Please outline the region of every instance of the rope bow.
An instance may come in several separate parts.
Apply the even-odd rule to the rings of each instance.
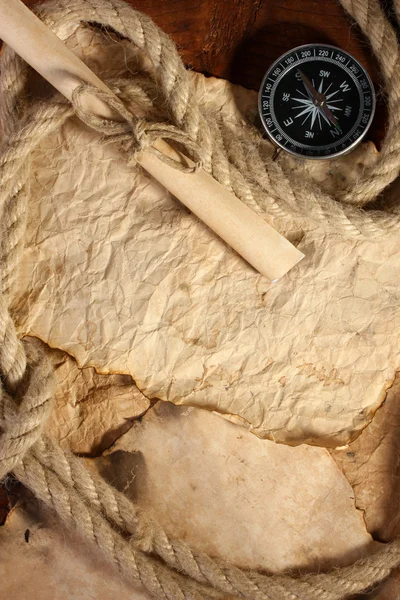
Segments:
[[[148,150],[159,157],[162,161],[181,171],[188,172],[194,172],[203,165],[203,153],[197,142],[192,140],[189,136],[175,125],[166,122],[152,121],[145,118],[139,118],[134,116],[117,96],[88,84],[81,84],[73,91],[72,100],[76,115],[87,125],[102,134],[104,141],[120,145],[128,157],[127,162],[132,165],[136,162],[141,152]],[[177,160],[172,159],[153,147],[154,142],[159,139],[175,142],[182,148],[185,155],[195,162],[194,166],[188,166]],[[97,116],[83,107],[84,101],[87,95],[100,99],[107,104],[119,119],[105,119]],[[133,102],[136,98],[131,90],[128,100]]]

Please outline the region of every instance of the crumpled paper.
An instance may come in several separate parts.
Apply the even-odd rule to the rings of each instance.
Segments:
[[[397,376],[393,386],[389,391],[384,404],[377,412],[373,420],[357,440],[345,448],[336,449],[331,451],[331,455],[340,467],[354,490],[356,506],[363,511],[367,528],[375,539],[387,542],[400,536],[400,519],[398,501],[400,486],[400,466],[399,462],[400,446],[399,432],[400,422],[400,377]]]
[[[281,571],[286,569],[319,571],[333,566],[350,564],[374,548],[374,542],[366,530],[362,512],[355,507],[353,490],[326,449],[304,445],[294,448],[264,440],[208,411],[158,402],[100,458],[84,460],[88,468],[94,468],[113,485],[152,514],[172,534],[186,540],[194,547],[244,567]],[[55,600],[107,600],[115,596],[121,599],[152,600],[149,596],[125,583],[110,566],[105,565],[94,548],[83,543],[81,538],[66,530],[48,511],[40,508],[30,496],[27,503],[12,510],[0,532],[0,578],[3,597],[24,600],[28,597]],[[30,532],[28,543],[24,534],[28,528]]]
[[[295,237],[306,258],[278,283],[270,284],[139,168],[130,167],[114,146],[101,144],[98,135],[73,118],[60,131],[44,140],[33,154],[29,193],[29,223],[17,297],[13,307],[20,335],[32,335],[74,356],[80,367],[92,366],[100,373],[130,374],[146,397],[201,407],[234,417],[260,437],[295,445],[303,442],[334,447],[353,440],[371,420],[393,382],[399,363],[399,296],[400,246],[397,241],[354,241],[326,233],[306,220],[272,219],[261,206],[259,212],[285,235]],[[247,113],[254,120],[257,95],[223,81],[192,74],[199,100],[239,129]],[[89,42],[83,57],[104,78],[109,69],[124,71],[134,78],[134,55],[127,44],[85,27],[68,41],[75,50]],[[376,160],[376,150],[368,143],[353,154],[328,163],[300,162],[281,154],[278,159],[308,178],[315,177],[327,188],[344,184]],[[264,152],[274,152],[267,141]]]
[[[304,445],[294,448],[259,439],[244,429],[208,411],[159,402],[106,452],[94,461],[101,475],[147,510],[151,509],[157,519],[171,535],[185,539],[196,548],[245,568],[260,568],[275,572],[290,569],[319,570],[337,565],[350,564],[371,548],[372,539],[366,531],[362,512],[355,509],[353,490],[327,450]]]
[[[63,447],[81,455],[93,455],[100,454],[112,444],[132,426],[132,420],[142,415],[150,407],[150,402],[138,389],[129,375],[100,375],[92,368],[79,369],[74,359],[65,353],[57,350],[50,350],[49,354],[54,367],[56,376],[55,405],[46,427],[46,432],[57,439]]]

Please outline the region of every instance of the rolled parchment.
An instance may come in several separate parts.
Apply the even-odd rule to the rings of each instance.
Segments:
[[[183,172],[167,164],[150,151],[143,150],[137,160],[145,169],[258,271],[273,282],[284,275],[304,257],[302,253],[251,209],[201,168],[192,173]],[[112,93],[102,81],[49,29],[19,0],[0,0],[0,38],[66,97],[70,99],[75,88],[82,83],[88,83],[110,93]],[[121,116],[113,111],[109,105],[96,97],[85,94],[85,109],[101,117],[122,120]],[[183,156],[162,140],[157,140],[154,145],[164,154],[190,164],[190,160]]]

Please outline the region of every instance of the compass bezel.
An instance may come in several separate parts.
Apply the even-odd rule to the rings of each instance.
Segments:
[[[258,95],[258,106],[259,114],[263,127],[271,142],[276,146],[297,157],[313,160],[327,160],[348,154],[363,140],[371,125],[375,114],[376,104],[376,95],[373,83],[367,71],[357,59],[345,50],[331,44],[315,43],[308,43],[293,48],[283,54],[269,67],[262,80]],[[281,126],[277,118],[271,114],[272,126],[267,124],[263,110],[262,102],[267,80],[274,81],[269,93],[271,97],[280,80],[297,65],[315,60],[325,63],[336,64],[343,67],[344,73],[346,68],[341,62],[332,61],[332,57],[318,57],[315,53],[317,49],[326,49],[337,52],[348,57],[357,67],[361,73],[359,77],[354,76],[354,73],[349,73],[355,83],[362,101],[366,95],[371,94],[371,104],[368,122],[358,125],[362,130],[360,135],[343,148],[344,142],[337,141],[336,148],[340,142],[343,147],[330,153],[311,155],[298,149],[302,144],[294,141],[295,149],[288,147],[285,142],[275,138],[274,132],[281,130]],[[290,55],[310,50],[314,50],[314,55],[303,59],[299,59],[293,64],[284,66],[284,62]],[[362,118],[364,111],[363,103],[354,121],[356,130],[357,120]],[[357,80],[365,77],[368,87],[363,90]],[[278,75],[273,76],[274,71],[279,67],[284,68]],[[321,147],[317,145],[313,145],[315,149]],[[313,148],[312,143],[307,146]],[[288,137],[287,133],[282,133]]]

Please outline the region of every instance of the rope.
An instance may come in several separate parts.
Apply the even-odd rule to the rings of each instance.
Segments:
[[[67,39],[84,21],[110,27],[146,54],[153,66],[153,71],[136,76],[134,81],[118,77],[108,82],[116,97],[83,85],[74,92],[73,107],[56,94],[50,101],[28,105],[26,90],[29,71],[23,61],[8,48],[3,51],[0,79],[0,114],[5,142],[0,159],[0,210],[1,214],[0,265],[0,479],[12,473],[43,502],[52,508],[63,522],[96,545],[123,576],[142,586],[156,598],[172,600],[193,600],[236,597],[257,600],[341,600],[379,583],[400,563],[400,540],[388,544],[349,567],[338,568],[328,573],[302,575],[262,573],[241,569],[191,548],[187,543],[167,534],[154,518],[85,467],[82,460],[61,449],[57,443],[42,433],[53,405],[54,379],[46,354],[32,340],[20,341],[9,310],[25,236],[28,194],[22,193],[29,179],[29,156],[37,144],[74,114],[102,134],[103,142],[121,145],[131,163],[145,147],[150,151],[156,138],[177,141],[194,161],[259,213],[286,217],[348,237],[383,237],[393,235],[400,227],[400,206],[380,211],[367,208],[398,175],[400,167],[399,48],[394,31],[381,10],[378,0],[341,0],[342,5],[367,36],[380,64],[387,92],[390,122],[379,158],[374,168],[361,175],[355,185],[334,199],[309,182],[298,182],[278,164],[264,157],[262,136],[248,127],[234,132],[199,106],[192,84],[173,43],[148,17],[132,9],[120,0],[53,0],[39,7],[39,16],[62,39]],[[96,118],[82,110],[82,96],[88,92],[97,94],[124,117],[121,123]],[[138,119],[126,108],[132,101],[146,109],[146,117]],[[400,19],[400,0],[395,0],[396,17]]]

